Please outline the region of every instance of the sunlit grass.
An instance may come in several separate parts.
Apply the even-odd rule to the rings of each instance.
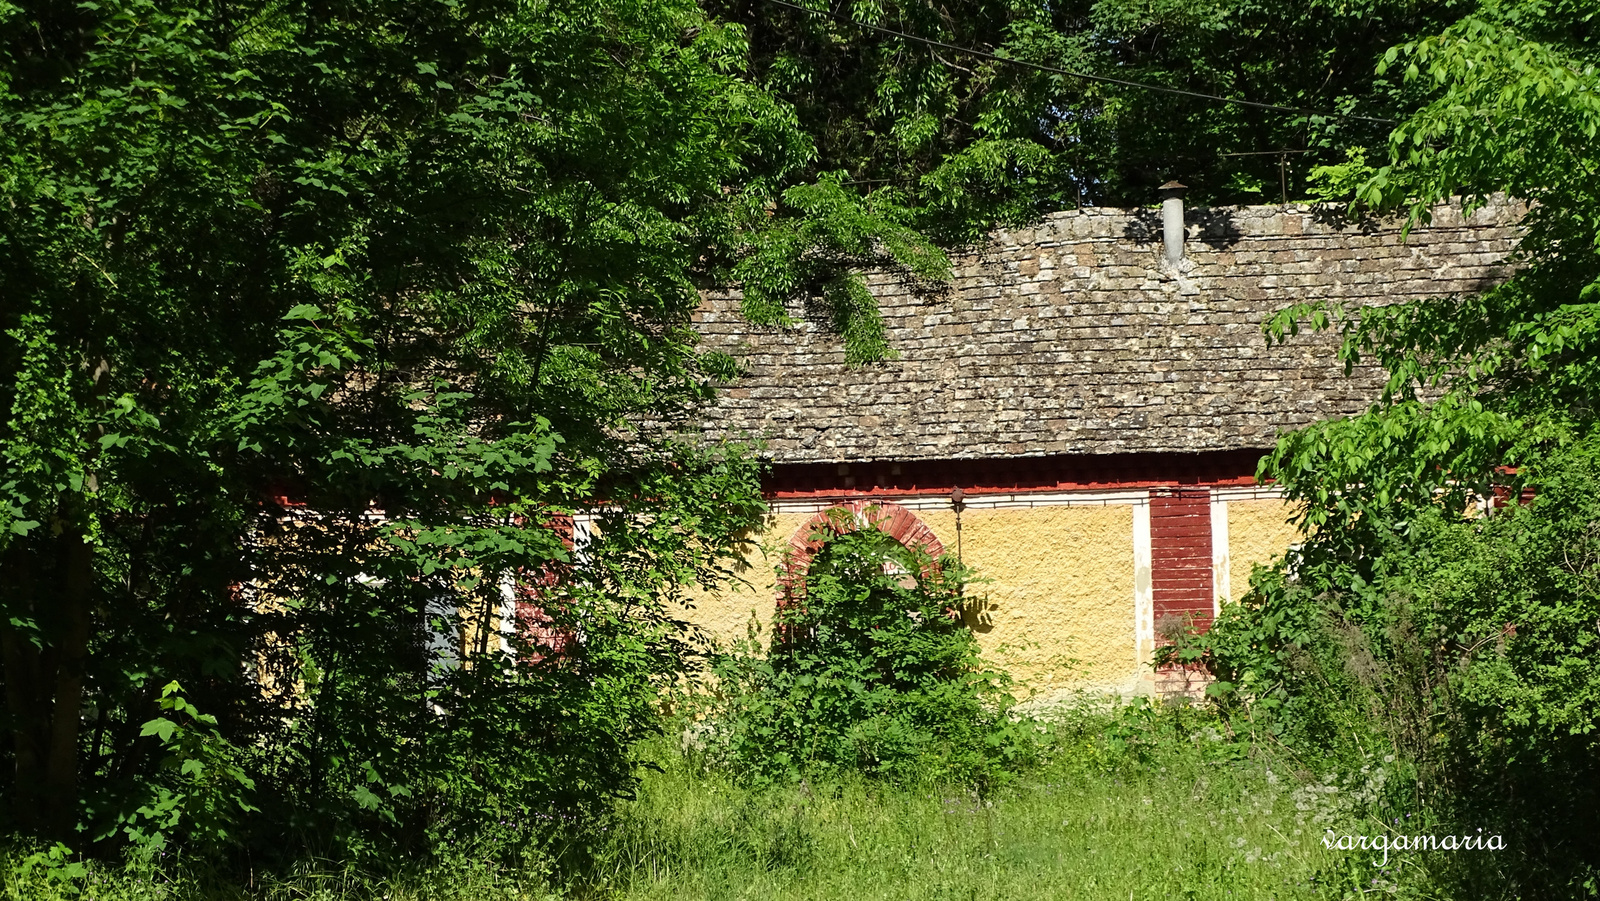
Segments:
[[[764,788],[739,786],[727,773],[700,767],[671,748],[655,755],[661,770],[647,773],[637,799],[622,804],[599,832],[513,863],[483,850],[451,849],[429,864],[393,866],[380,876],[329,862],[310,863],[294,872],[252,876],[249,884],[194,875],[173,881],[158,867],[98,871],[79,896],[8,867],[6,899],[92,898],[107,901],[392,901],[652,901],[656,899],[860,901],[883,899],[1110,899],[1299,899],[1343,897],[1343,888],[1318,884],[1318,873],[1338,873],[1341,853],[1323,848],[1319,824],[1282,764],[1256,753],[1166,725],[1164,736],[1132,735],[1132,749],[1106,740],[1091,722],[1060,740],[1052,762],[984,796],[965,788],[899,787],[846,778]]]
[[[1208,761],[1196,750],[1173,746],[1107,770],[1103,763],[1069,755],[986,798],[959,789],[900,789],[847,780],[756,791],[737,787],[724,776],[695,772],[679,758],[648,778],[637,801],[625,806],[596,852],[586,893],[626,899],[1024,899],[1214,899],[1326,897],[1311,885],[1315,871],[1332,862],[1306,812],[1295,808],[1289,785],[1262,760]]]

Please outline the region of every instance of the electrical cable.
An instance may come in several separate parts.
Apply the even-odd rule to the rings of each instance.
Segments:
[[[998,55],[984,51],[952,44],[858,21],[827,10],[812,9],[786,0],[760,0],[762,2],[830,19],[862,29],[929,46],[1044,72],[1063,75],[1083,80],[1273,111],[1304,115],[1358,120],[1390,125],[1397,124],[1397,120],[1346,113],[1334,113],[1222,96],[1080,72]]]

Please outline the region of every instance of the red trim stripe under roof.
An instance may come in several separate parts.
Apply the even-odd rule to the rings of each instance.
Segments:
[[[970,494],[1123,489],[1175,486],[1254,486],[1256,468],[1265,448],[1191,453],[1141,453],[1098,455],[1069,455],[972,459],[775,464],[762,489],[769,499],[824,499],[895,495],[945,495],[958,486]]]

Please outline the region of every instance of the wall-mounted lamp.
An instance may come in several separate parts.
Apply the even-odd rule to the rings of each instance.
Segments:
[[[961,515],[965,505],[965,493],[961,488],[957,487],[951,491],[950,497],[955,516],[958,564],[962,564],[962,522]],[[958,591],[964,590],[964,585],[958,586]]]

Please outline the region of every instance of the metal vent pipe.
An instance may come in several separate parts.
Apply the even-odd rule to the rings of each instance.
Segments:
[[[1164,257],[1168,263],[1175,265],[1183,259],[1185,231],[1184,222],[1183,195],[1187,187],[1174,180],[1160,186],[1160,195],[1162,202],[1162,214]]]

